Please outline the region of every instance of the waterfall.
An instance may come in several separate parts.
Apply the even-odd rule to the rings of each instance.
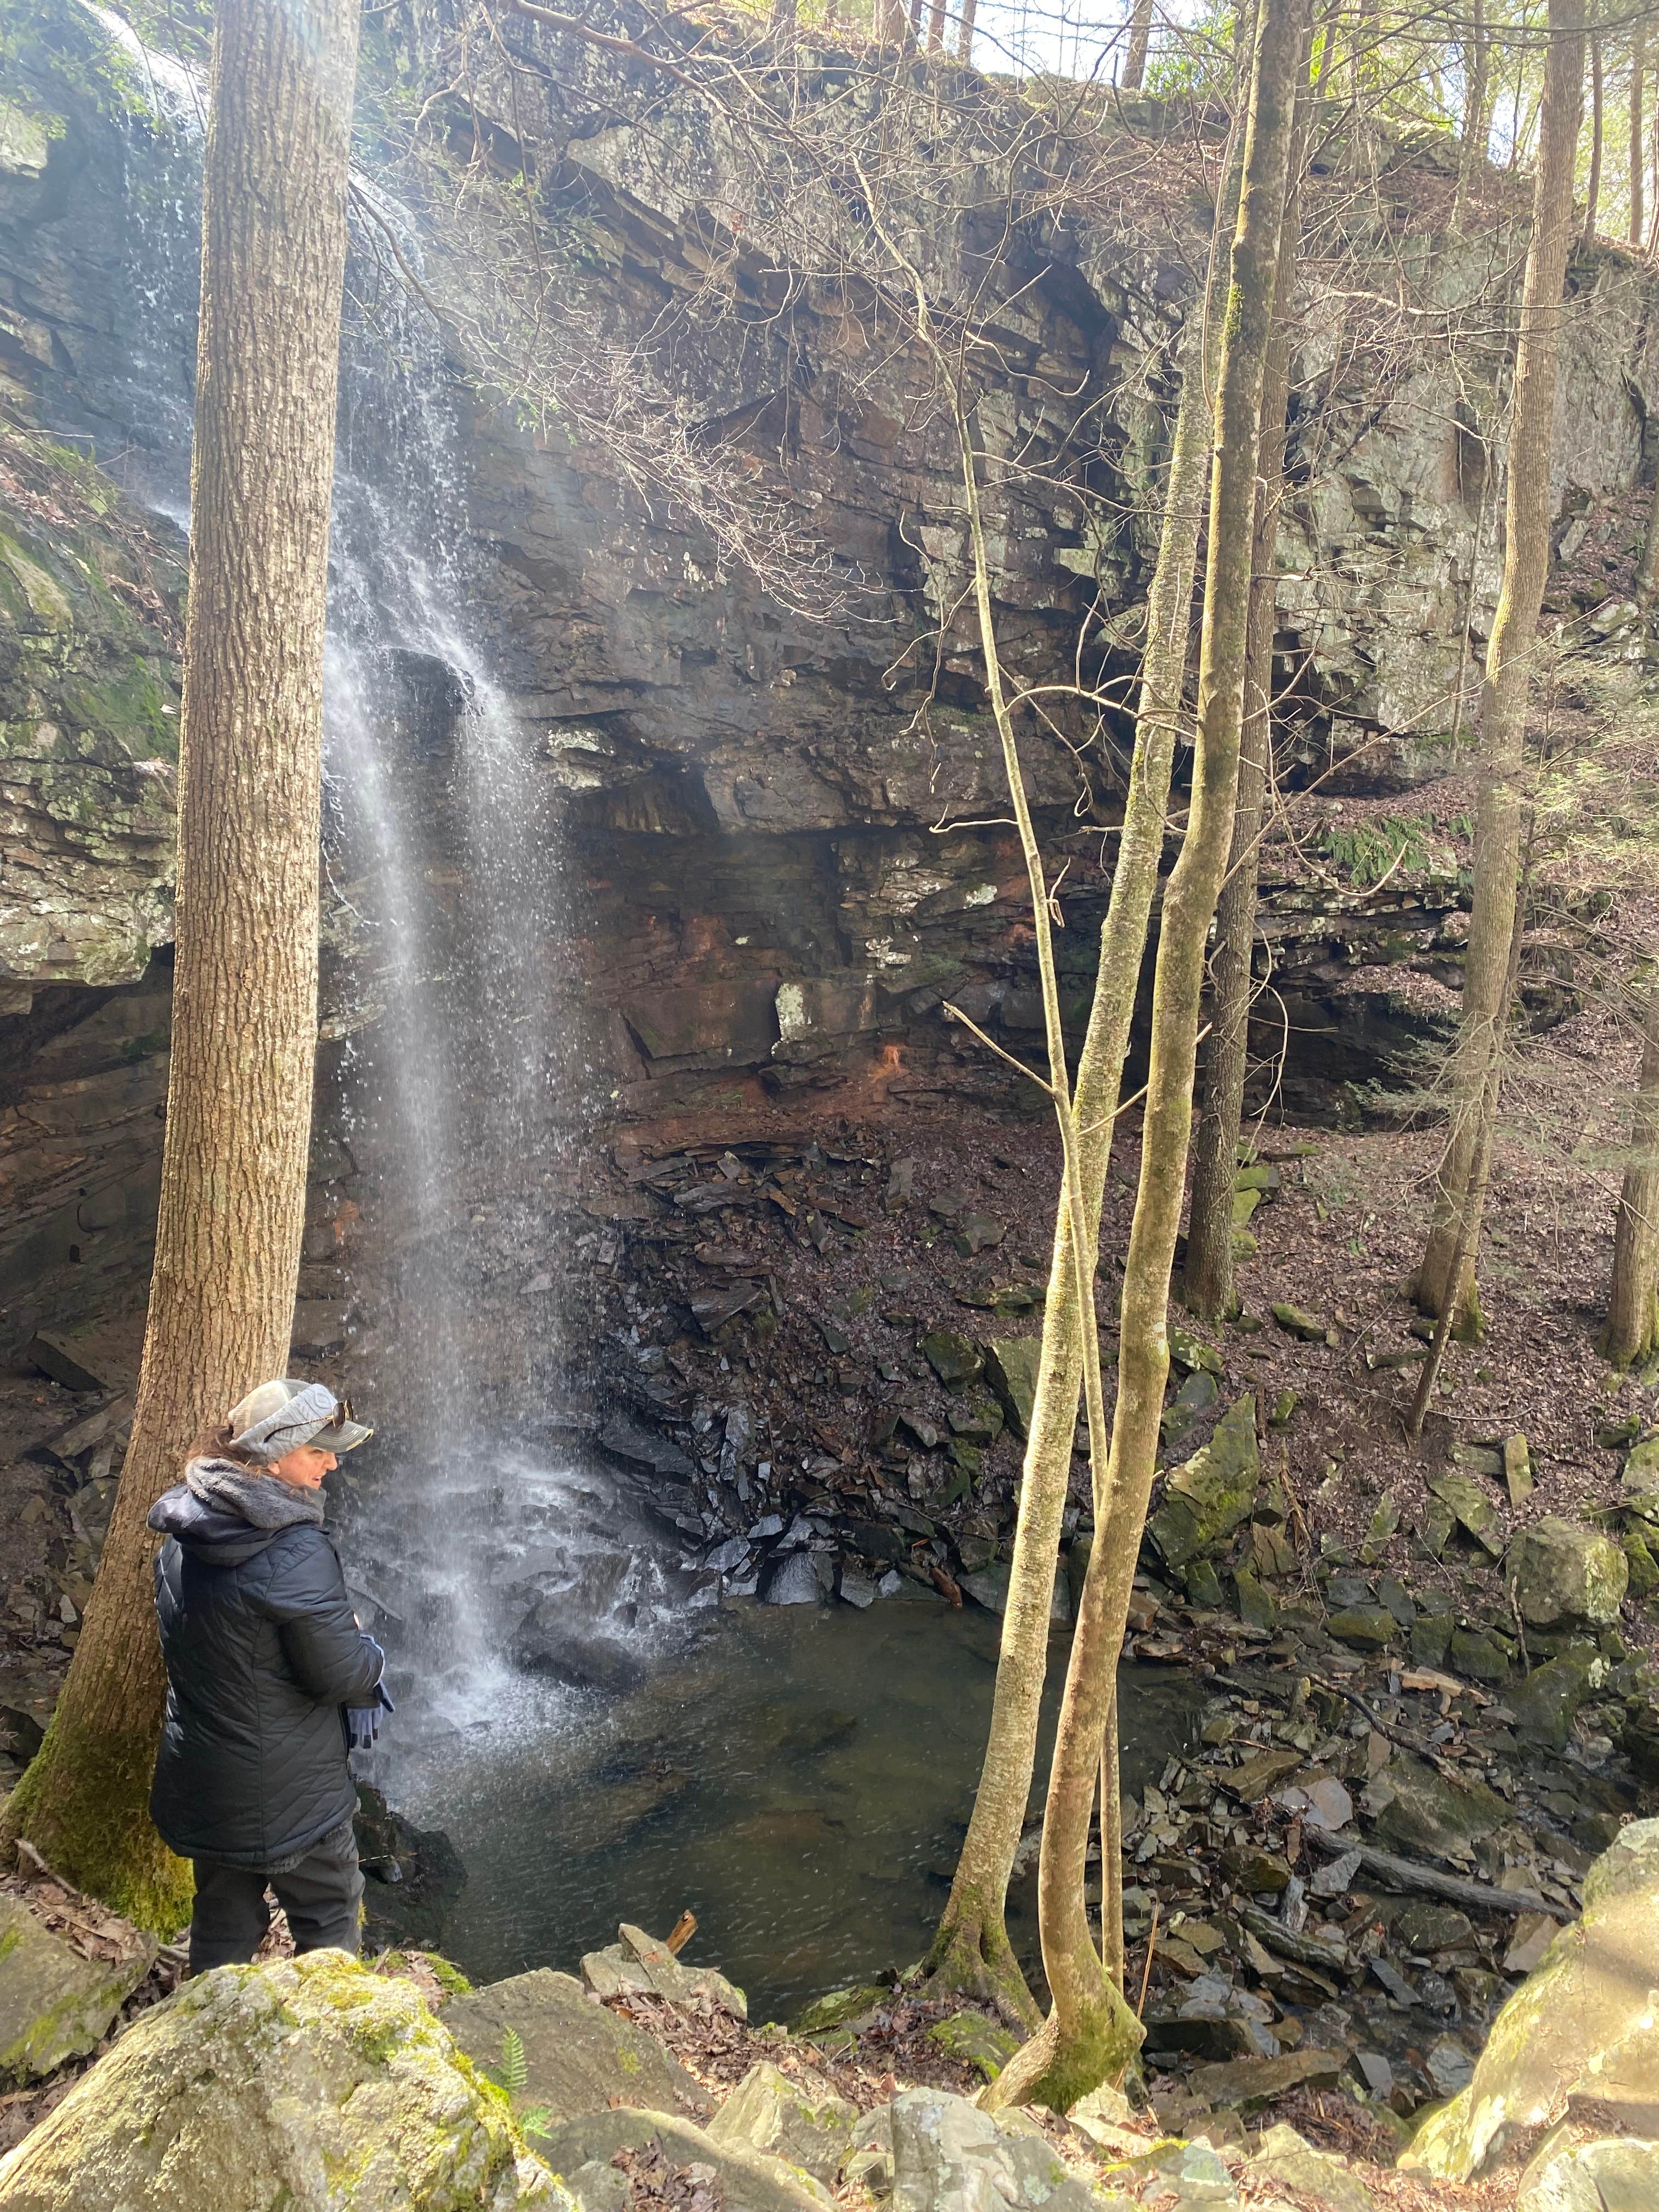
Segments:
[[[673,1615],[678,1570],[562,1414],[558,1311],[564,1268],[554,1221],[579,1073],[550,1015],[568,941],[554,797],[537,729],[515,712],[486,623],[492,563],[468,527],[465,436],[468,405],[428,313],[382,264],[374,232],[389,227],[412,266],[422,259],[418,219],[368,177],[353,175],[377,221],[354,238],[349,273],[331,535],[325,705],[324,1056],[319,1068],[313,1212],[302,1298],[337,1246],[351,1324],[323,1369],[380,1433],[330,1485],[349,1579],[364,1620],[387,1644],[399,1716],[374,1777],[398,1790],[412,1744],[453,1744],[456,1729],[563,1723],[584,1669],[561,1649],[550,1674],[526,1674],[512,1657],[515,1631],[538,1602],[550,1605],[611,1663]],[[185,522],[204,90],[180,65],[149,52],[120,20],[94,9],[149,88],[154,129],[135,128],[129,166],[133,379],[116,398],[146,429],[133,489],[155,509]]]

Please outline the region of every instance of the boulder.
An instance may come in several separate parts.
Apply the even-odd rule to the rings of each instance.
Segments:
[[[737,2141],[719,2141],[693,2121],[664,2113],[619,2107],[563,2124],[538,2139],[538,2151],[556,2174],[574,2176],[586,2167],[605,2167],[618,2151],[658,2148],[672,2166],[702,2166],[712,2170],[725,2212],[826,2212],[834,2201],[821,2184],[777,2159]]]
[[[978,1381],[985,1368],[984,1358],[971,1340],[959,1332],[943,1327],[932,1330],[921,1340],[921,1349],[939,1380],[947,1389],[960,1390]]]
[[[19,1895],[0,1893],[0,2080],[14,2085],[41,2078],[71,2058],[92,2052],[108,2029],[121,2003],[148,1971],[156,1954],[155,1940],[93,1906],[100,1936],[107,1932],[114,1960],[89,1958],[43,1923]]]
[[[1556,1935],[1540,1965],[1500,2012],[1468,2087],[1425,2122],[1401,2163],[1460,2183],[1486,2168],[1510,2137],[1587,2102],[1613,2109],[1618,2124],[1647,2139],[1659,2135],[1659,2039],[1653,2029],[1653,1990],[1659,1986],[1659,1820],[1627,1826],[1584,1877],[1583,1918]]]
[[[1149,1535],[1167,1564],[1176,1571],[1221,1545],[1248,1517],[1259,1487],[1260,1468],[1255,1428],[1255,1399],[1247,1393],[1224,1413],[1207,1443],[1166,1480],[1163,1501],[1148,1522]]]
[[[260,1966],[223,1966],[188,1983],[167,2002],[140,2014],[112,2050],[0,2165],[0,2200],[9,2212],[456,2212],[462,2206],[495,2212],[526,2205],[568,2208],[569,2199],[517,2137],[505,2097],[465,2061],[409,1982],[374,1975],[337,1951],[320,1951]]]
[[[1010,1427],[1022,1442],[1028,1439],[1035,1400],[1041,1353],[1041,1339],[1034,1336],[989,1340],[984,1346],[984,1374],[1005,1413]]]
[[[1490,1632],[1483,1629],[1461,1626],[1451,1631],[1447,1655],[1450,1666],[1456,1672],[1480,1682],[1506,1683],[1511,1672],[1509,1654]]]
[[[825,2033],[864,2015],[890,1999],[891,1990],[884,1985],[854,1985],[827,1993],[809,2003],[796,2023],[794,2033],[803,2039]]]
[[[913,2087],[896,2099],[891,2108],[894,2212],[1001,2212],[1004,2206],[1034,2212],[1041,2206],[1056,2212],[1100,2212],[1100,2198],[1071,2173],[1042,2138],[1012,2131],[964,2099],[941,2090]]]
[[[1291,1303],[1281,1302],[1271,1306],[1273,1317],[1280,1328],[1299,1340],[1311,1343],[1326,1341],[1328,1325],[1323,1319]]]
[[[1334,2087],[1348,2059],[1346,2051],[1310,2047],[1283,2052],[1276,2057],[1248,2056],[1195,2069],[1188,2082],[1188,2094],[1210,2106],[1251,2112],[1277,2098],[1307,2085]]]
[[[635,1656],[606,1638],[582,1634],[570,1623],[568,1597],[561,1593],[542,1600],[521,1620],[511,1639],[510,1656],[514,1665],[529,1673],[544,1674],[570,1686],[614,1696],[626,1694],[638,1686],[646,1671]]]
[[[1210,2207],[1233,2212],[1240,2202],[1228,2168],[1208,2142],[1173,2139],[1157,2143],[1152,2148],[1105,2169],[1108,2184],[1127,2183],[1133,2196],[1121,2197],[1110,2187],[1104,2200],[1109,2207],[1144,2202],[1171,2208],[1170,2212],[1207,2212]]]
[[[1356,1649],[1373,1650],[1383,1649],[1401,1633],[1399,1625],[1389,1610],[1376,1604],[1360,1604],[1340,1608],[1328,1614],[1325,1626],[1332,1636]]]
[[[362,1920],[365,1948],[372,1954],[387,1948],[434,1948],[441,1943],[447,1919],[467,1881],[465,1866],[445,1832],[422,1830],[389,1806],[382,1792],[359,1781],[355,1828],[364,1880]]]
[[[1553,2130],[1525,2169],[1517,2189],[1516,2212],[1650,2212],[1659,2203],[1659,2142],[1626,2137],[1576,2143],[1562,2140],[1565,2130]]]
[[[1626,1509],[1650,1522],[1659,1526],[1659,1436],[1632,1446],[1624,1462],[1620,1476],[1621,1502]]]
[[[1628,1583],[1629,1565],[1620,1545],[1555,1516],[1547,1516],[1520,1532],[1510,1547],[1505,1571],[1518,1611],[1529,1626],[1547,1628],[1559,1626],[1603,1626],[1617,1620]]]
[[[840,2170],[839,2179],[854,2188],[866,2188],[872,2197],[885,2197],[891,2195],[893,2175],[891,2106],[882,2106],[866,2113],[856,2128],[850,2148]]]
[[[1506,1701],[1515,1714],[1515,1729],[1522,1740],[1559,1750],[1571,1740],[1573,1719],[1591,1687],[1591,1662],[1576,1655],[1563,1655],[1535,1668],[1524,1681],[1507,1692]]]
[[[1187,1327],[1172,1322],[1167,1328],[1167,1340],[1171,1364],[1188,1372],[1206,1371],[1218,1378],[1224,1372],[1224,1363],[1219,1350]]]
[[[586,1994],[580,1981],[567,1974],[544,1969],[523,1973],[448,2001],[442,2022],[458,2046],[481,2068],[501,2069],[508,2032],[519,2038],[525,2069],[524,2086],[514,2102],[542,2112],[549,2124],[558,2124],[617,2105],[679,2110],[703,2118],[713,2106],[694,2080],[653,2037]]]
[[[1458,1524],[1494,1559],[1502,1555],[1503,1547],[1498,1509],[1479,1482],[1468,1474],[1450,1470],[1429,1477],[1427,1487]]]
[[[1483,1784],[1451,1780],[1399,1748],[1371,1787],[1370,1802],[1389,1795],[1376,1814],[1376,1837],[1385,1845],[1411,1856],[1459,1860],[1466,1858],[1474,1844],[1492,1832],[1511,1815],[1504,1800]]]
[[[813,2074],[793,2079],[768,2060],[753,2065],[709,2124],[708,2133],[717,2143],[744,2145],[779,2160],[830,2187],[851,2146],[859,2110]]]
[[[744,1994],[714,1968],[687,1968],[665,1944],[629,1923],[620,1923],[617,1944],[584,1956],[580,1962],[582,1979],[586,1989],[603,2000],[632,1990],[656,1994],[679,2004],[706,1998],[715,2008],[743,2021],[748,2017]]]
[[[801,1551],[786,1554],[774,1561],[762,1581],[759,1601],[775,1606],[820,1603],[823,1595],[813,1555]]]
[[[1322,2212],[1379,2212],[1377,2199],[1341,2158],[1311,2148],[1293,2127],[1280,2124],[1266,2131],[1246,2170],[1260,2181],[1291,2192],[1298,2202]]]
[[[1019,2046],[1019,2039],[981,2012],[966,2008],[933,2024],[927,2032],[928,2038],[948,2056],[972,2067],[987,2083],[995,2079]]]

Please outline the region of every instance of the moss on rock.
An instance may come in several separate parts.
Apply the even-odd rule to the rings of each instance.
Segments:
[[[260,1966],[221,1968],[186,1984],[171,2001],[143,2016],[0,2166],[0,2201],[14,2212],[503,2212],[528,2203],[569,2212],[570,2199],[525,2148],[504,2096],[469,2065],[408,1983],[374,1975],[341,1953],[325,1951]]]

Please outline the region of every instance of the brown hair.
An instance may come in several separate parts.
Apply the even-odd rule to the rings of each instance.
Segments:
[[[227,1460],[236,1465],[263,1471],[265,1463],[252,1454],[234,1444],[232,1427],[228,1423],[204,1429],[198,1434],[187,1455],[187,1459],[216,1458]]]

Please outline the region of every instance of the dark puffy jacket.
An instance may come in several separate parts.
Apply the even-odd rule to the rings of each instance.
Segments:
[[[295,1856],[353,1814],[356,1806],[343,1706],[372,1705],[383,1662],[379,1648],[357,1628],[334,1545],[314,1522],[264,1531],[180,1486],[167,1492],[149,1514],[149,1524],[167,1536],[155,1561],[155,1596],[169,1688],[151,1796],[151,1816],[161,1835],[179,1855],[260,1869]]]

